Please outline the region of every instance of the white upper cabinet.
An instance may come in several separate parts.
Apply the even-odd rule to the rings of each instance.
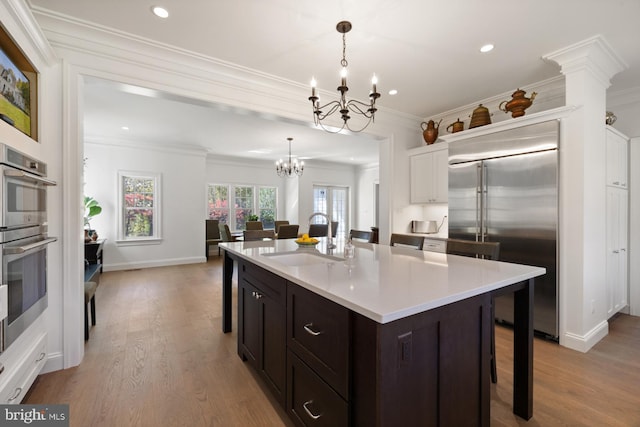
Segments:
[[[431,145],[410,151],[410,189],[411,203],[446,203],[448,199],[448,145],[444,142]]]
[[[607,161],[606,165],[607,185],[622,188],[628,188],[628,138],[613,128],[606,126],[606,139]]]

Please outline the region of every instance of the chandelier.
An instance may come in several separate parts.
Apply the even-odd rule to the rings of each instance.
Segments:
[[[292,161],[291,150],[291,141],[294,139],[290,137],[287,139],[289,143],[289,154],[288,163],[281,159],[276,162],[276,171],[278,176],[285,177],[302,176],[304,168],[304,160],[298,163],[297,159]]]
[[[342,34],[343,44],[343,53],[341,62],[342,68],[340,85],[337,89],[340,94],[340,98],[330,102],[321,106],[319,97],[316,94],[316,81],[312,77],[311,86],[312,90],[311,95],[308,99],[311,101],[313,110],[314,124],[321,127],[326,131],[333,133],[339,132],[345,128],[353,132],[359,132],[365,129],[374,119],[375,113],[377,110],[375,104],[380,95],[377,91],[377,78],[374,73],[371,81],[372,85],[372,89],[369,95],[369,104],[353,99],[347,101],[345,94],[349,89],[347,86],[347,69],[348,63],[346,59],[346,33],[350,31],[352,27],[351,23],[347,21],[340,21],[336,27],[337,31]],[[334,113],[339,111],[343,123],[342,127],[337,131],[333,131],[325,127],[322,121]],[[355,113],[363,116],[368,120],[362,128],[357,130],[352,129],[349,125],[350,113]]]

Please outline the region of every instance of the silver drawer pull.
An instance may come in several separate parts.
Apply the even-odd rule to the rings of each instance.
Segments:
[[[313,325],[313,323],[309,323],[303,326],[303,327],[306,332],[313,336],[317,336],[321,334],[323,332],[321,331],[315,331],[312,329]]]
[[[7,400],[9,401],[7,402],[11,402],[19,397],[22,391],[22,389],[21,387],[17,387],[15,391],[13,396]]]
[[[303,407],[307,414],[314,420],[316,420],[322,416],[322,413],[318,415],[313,414],[308,407],[308,405],[313,403],[313,400],[309,400],[303,404]]]
[[[45,355],[45,353],[43,352],[39,355],[38,359],[36,359],[35,363],[39,362],[44,359]]]

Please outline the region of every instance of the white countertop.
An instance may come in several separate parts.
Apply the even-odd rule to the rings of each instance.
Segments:
[[[351,260],[300,266],[288,266],[265,254],[298,251],[317,251],[327,254],[325,238],[314,248],[299,248],[293,239],[282,240],[220,243],[221,247],[259,266],[341,305],[380,323],[386,323],[494,290],[544,274],[544,268],[472,258],[384,245],[354,242],[356,247],[355,258]],[[339,240],[331,255],[342,257],[344,241]]]

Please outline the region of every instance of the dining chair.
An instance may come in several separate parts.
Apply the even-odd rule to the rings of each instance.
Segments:
[[[372,231],[367,231],[351,229],[349,233],[349,237],[353,240],[353,239],[366,241],[367,242],[371,242],[372,235]]]
[[[276,220],[274,224],[275,233],[278,234],[279,230],[279,227],[282,225],[288,225],[290,221],[286,220]]]
[[[206,236],[205,245],[205,253],[207,261],[209,257],[209,249],[211,245],[218,245],[218,243],[222,242],[220,235],[219,225],[219,221],[215,220],[207,219],[205,222],[205,232]],[[220,255],[220,247],[218,246],[218,255]]]
[[[244,230],[243,235],[244,241],[257,241],[267,239],[275,239],[275,232],[272,230]]]
[[[263,223],[260,221],[247,221],[246,224],[245,229],[248,230],[263,230]]]
[[[309,224],[309,237],[326,237],[328,230],[327,224]],[[336,237],[339,222],[335,221],[332,221],[331,224],[332,237]]]
[[[299,225],[297,224],[284,224],[279,226],[277,234],[277,239],[285,239],[296,238],[298,237]]]
[[[416,236],[411,235],[397,234],[393,233],[390,238],[390,246],[394,246],[398,245],[405,246],[410,246],[414,247],[419,250],[423,250],[424,241],[424,237],[416,235]]]
[[[500,242],[481,242],[459,239],[447,239],[446,253],[449,254],[480,258],[494,260],[498,260],[500,251]],[[490,357],[491,369],[491,381],[497,384],[497,373],[495,351],[495,307],[494,298],[491,298],[490,314],[493,324],[491,330],[491,353]]]
[[[220,235],[223,242],[233,242],[237,241],[236,237],[232,235],[227,224],[224,224],[220,223],[219,225]]]

